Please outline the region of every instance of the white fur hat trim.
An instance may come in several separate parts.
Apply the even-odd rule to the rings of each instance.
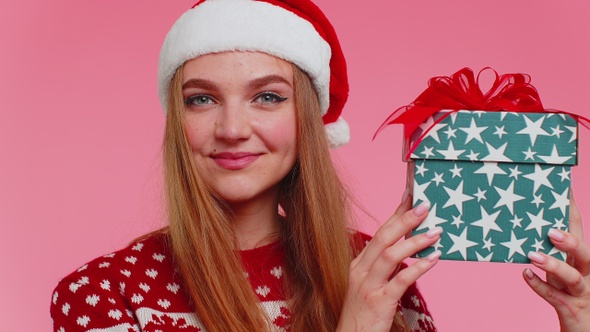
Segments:
[[[158,79],[159,79],[159,93],[162,106],[166,111],[170,82],[177,68],[189,60],[205,54],[229,51],[260,51],[283,59],[293,63],[309,75],[318,94],[322,114],[326,114],[329,104],[330,59],[331,55],[330,46],[319,34],[310,22],[285,9],[263,1],[243,0],[208,0],[184,13],[172,27],[165,39],[160,55]]]

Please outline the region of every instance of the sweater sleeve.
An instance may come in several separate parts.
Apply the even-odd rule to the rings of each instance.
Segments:
[[[401,310],[406,324],[410,331],[415,332],[437,332],[432,316],[428,310],[426,303],[415,282],[406,291],[400,300]],[[402,269],[408,266],[403,262]]]
[[[61,281],[54,290],[51,301],[50,312],[53,322],[53,332],[76,332],[80,331],[91,332],[125,332],[140,331],[132,312],[124,299],[121,295],[123,284],[114,284],[109,279],[84,273],[79,270]]]

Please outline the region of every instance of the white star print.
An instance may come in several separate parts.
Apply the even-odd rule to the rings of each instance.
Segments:
[[[481,255],[477,252],[476,253],[477,261],[484,262],[492,262],[493,252],[491,252],[486,256],[485,257]]]
[[[482,229],[484,239],[487,238],[488,234],[490,230],[494,230],[499,232],[503,232],[496,222],[497,218],[501,211],[499,210],[490,215],[486,211],[483,206],[480,207],[481,213],[482,218],[476,221],[471,224],[473,226],[481,227]]]
[[[517,218],[519,217],[515,214],[513,218],[514,219],[509,220],[513,225],[513,227],[511,228],[515,229],[517,227],[522,227],[521,223],[523,219],[524,218]]]
[[[494,177],[496,174],[503,175],[507,173],[504,171],[499,167],[497,162],[484,162],[481,168],[477,169],[474,173],[475,174],[486,174],[488,181],[488,182],[491,187],[493,180]]]
[[[430,129],[424,138],[431,137],[438,143],[440,143],[440,139],[438,135],[438,131],[446,126],[447,126],[447,124],[439,123],[433,123],[435,122],[433,117],[429,117],[426,121],[419,126],[423,133],[430,128]]]
[[[495,125],[496,131],[495,130],[494,135],[498,135],[499,139],[502,139],[502,136],[507,134],[508,133],[504,130],[505,126],[500,127],[496,126]]]
[[[511,235],[511,240],[507,242],[505,242],[499,243],[503,246],[509,249],[509,252],[508,259],[511,260],[514,254],[517,253],[523,255],[521,256],[525,256],[525,254],[522,248],[522,245],[527,241],[526,237],[521,239],[517,238],[512,230]]]
[[[449,170],[452,174],[452,178],[458,177],[461,178],[461,170],[462,172],[463,168],[458,168],[456,163],[454,165],[453,169]]]
[[[577,126],[565,126],[572,134],[568,143],[570,143],[574,142],[577,138]]]
[[[525,155],[525,161],[530,159],[534,161],[535,160],[534,157],[537,152],[531,151],[531,150],[530,146],[527,151],[523,151],[523,152]]]
[[[514,202],[522,200],[526,197],[514,193],[514,183],[516,182],[511,182],[511,183],[506,190],[504,190],[498,187],[494,187],[498,194],[499,194],[500,198],[494,207],[494,209],[498,208],[502,206],[506,206],[512,215],[514,212]]]
[[[467,135],[465,142],[466,145],[472,140],[474,139],[482,143],[483,143],[483,141],[480,134],[488,128],[487,126],[483,127],[478,127],[475,122],[474,118],[471,119],[470,127],[466,128],[460,128],[458,129],[466,133]]]
[[[431,182],[426,182],[421,185],[420,185],[415,181],[414,180],[413,193],[413,199],[414,203],[416,203],[420,200],[424,202],[429,202],[429,200],[425,193],[426,188],[427,189]]]
[[[504,154],[508,144],[508,142],[505,143],[500,147],[496,149],[490,143],[486,142],[486,146],[488,150],[488,155],[481,160],[485,161],[495,161],[508,162],[512,162],[513,161],[509,158],[504,155],[506,154]]]
[[[570,171],[567,171],[565,167],[563,167],[561,172],[557,174],[560,176],[561,180],[561,182],[564,182],[566,180],[570,180]]]
[[[423,163],[420,165],[416,164],[416,169],[415,174],[420,174],[418,175],[424,176],[425,174],[428,170],[425,166],[424,168],[424,163]]]
[[[544,209],[542,209],[537,215],[531,214],[533,213],[526,212],[531,222],[526,228],[525,230],[528,230],[535,229],[540,237],[542,236],[542,229],[543,227],[551,225],[552,224],[548,221],[544,220]]]
[[[449,126],[443,133],[447,135],[447,140],[449,140],[453,137],[457,138],[455,132],[456,134],[457,129],[453,129],[453,128]]]
[[[450,140],[448,149],[446,150],[438,150],[438,154],[439,153],[444,156],[445,160],[457,160],[459,156],[465,152],[465,150],[455,150],[453,143]]]
[[[464,194],[463,187],[463,182],[462,180],[455,190],[451,189],[447,187],[443,187],[449,196],[449,198],[443,207],[444,208],[451,206],[455,206],[458,210],[461,215],[463,212],[463,203],[470,200],[474,200],[474,197]]]
[[[459,216],[453,216],[453,222],[452,220],[451,225],[453,225],[457,227],[457,229],[461,228],[459,227],[465,222],[461,220],[461,215],[457,215]]]
[[[495,245],[492,240],[491,238],[489,239],[484,239],[484,244],[482,248],[485,249],[487,249],[489,251],[493,250],[492,249]]]
[[[509,178],[513,178],[512,177],[516,180],[518,180],[518,176],[522,174],[523,173],[518,170],[518,165],[517,165],[513,168],[509,168],[510,171]]]
[[[554,164],[562,164],[564,163],[573,157],[574,156],[559,156],[556,145],[554,145],[551,154],[548,156],[543,156],[539,155],[538,157],[547,163]]]
[[[449,233],[448,234],[451,239],[453,243],[452,247],[447,251],[447,255],[455,252],[459,252],[465,261],[467,258],[467,250],[471,247],[478,245],[478,243],[471,241],[467,239],[467,231],[468,227],[465,227],[461,235],[457,236],[453,234]]]
[[[535,244],[531,246],[535,249],[536,252],[541,251],[545,248],[543,247],[544,241],[542,240],[535,239]]]
[[[544,203],[544,201],[542,199],[542,194],[537,195],[533,194],[534,198],[531,202],[531,204],[535,204],[538,209],[539,207],[539,205]]]
[[[439,238],[435,244],[431,246],[433,247],[435,251],[439,250],[439,249],[444,247],[441,242],[441,238]]]
[[[424,146],[424,150],[420,153],[424,156],[424,159],[429,159],[427,158],[432,157],[434,156],[434,152],[433,151],[434,147],[430,147]]]
[[[567,187],[562,194],[558,194],[553,191],[551,192],[555,200],[555,201],[551,206],[549,209],[560,209],[561,212],[564,217],[566,214],[566,209],[568,208],[569,204],[569,190]]]
[[[532,145],[534,146],[536,142],[537,136],[551,136],[545,130],[541,128],[544,120],[545,120],[545,116],[543,116],[534,122],[525,115],[524,114],[524,119],[526,123],[525,128],[515,134],[528,134],[530,138]]]
[[[437,186],[441,183],[445,183],[445,181],[443,179],[443,173],[439,174],[440,173],[435,172],[434,178],[432,180],[436,185]]]
[[[553,228],[560,229],[561,231],[561,229],[566,227],[564,223],[564,218],[555,218],[555,222],[553,226]]]
[[[477,193],[474,194],[475,197],[477,197],[477,201],[480,202],[482,200],[487,200],[486,195],[487,190],[480,190],[482,189],[478,187],[477,189]]]
[[[535,164],[535,168],[534,172],[523,176],[534,182],[533,193],[536,193],[540,186],[544,185],[552,189],[554,188],[548,179],[548,177],[552,171],[553,171],[554,167],[550,167],[544,170],[543,170],[539,164]]]
[[[437,204],[434,204],[431,209],[427,217],[416,229],[416,231],[419,231],[424,229],[428,229],[428,230],[432,229],[441,224],[448,222],[446,219],[441,218],[437,216]]]
[[[562,133],[564,133],[563,129],[562,131],[559,125],[555,126],[557,127],[551,128],[552,131],[551,136],[557,136],[559,138]]]
[[[478,159],[478,157],[479,153],[475,153],[472,149],[468,155],[467,154],[467,159],[468,157],[470,161],[477,161]]]

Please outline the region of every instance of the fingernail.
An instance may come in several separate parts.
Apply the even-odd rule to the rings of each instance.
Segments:
[[[547,262],[547,258],[539,253],[535,252],[529,252],[527,256],[530,260],[534,262],[539,264],[543,264]]]
[[[429,238],[433,238],[441,234],[443,230],[442,227],[438,226],[432,229],[431,229],[424,234]]]
[[[527,268],[526,268],[524,272],[525,276],[530,280],[534,279],[535,275],[531,269]]]
[[[414,214],[417,216],[421,216],[428,211],[429,211],[430,207],[430,203],[426,201],[423,202],[418,205],[418,206],[413,209]]]
[[[434,261],[438,260],[442,253],[440,250],[436,250],[427,256],[426,259],[430,262],[436,262]]]
[[[406,202],[406,201],[408,198],[410,193],[410,189],[408,188],[407,187],[403,194],[402,199],[402,203]]]
[[[548,233],[548,236],[552,239],[558,242],[561,242],[565,240],[565,234],[558,230],[554,229],[550,229]]]

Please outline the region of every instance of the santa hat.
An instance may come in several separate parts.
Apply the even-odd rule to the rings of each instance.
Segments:
[[[187,61],[205,54],[228,51],[260,51],[284,59],[296,65],[310,77],[319,99],[327,135],[331,146],[335,147],[348,143],[350,135],[348,125],[340,116],[348,95],[348,81],[345,59],[334,29],[322,11],[309,0],[206,0],[198,3],[179,18],[168,33],[161,50],[158,75],[160,100],[166,111],[170,82],[177,68]]]

